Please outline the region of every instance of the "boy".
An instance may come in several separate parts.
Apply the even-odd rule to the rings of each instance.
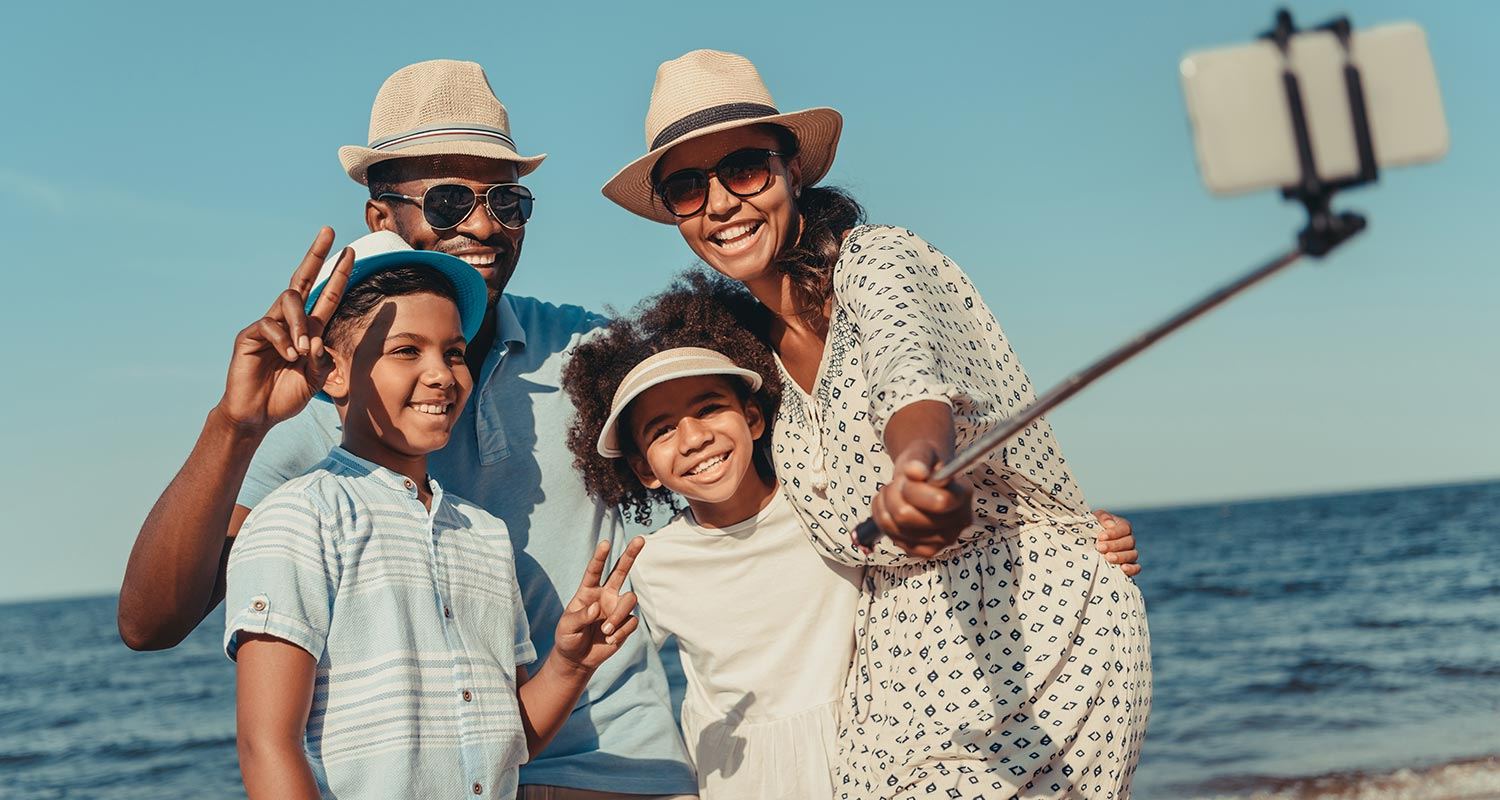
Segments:
[[[332,360],[321,394],[336,406],[342,422],[342,441],[317,468],[274,491],[249,516],[228,565],[226,653],[237,662],[238,741],[243,778],[250,798],[445,796],[514,797],[519,764],[543,748],[577,702],[591,673],[635,630],[634,595],[619,592],[642,541],[632,541],[607,582],[601,581],[609,545],[602,541],[557,628],[555,650],[534,676],[524,666],[534,659],[505,525],[478,507],[444,492],[426,473],[427,454],[444,446],[473,386],[463,352],[484,318],[487,291],[478,272],[455,256],[410,250],[396,235],[383,232],[356,242],[357,259],[339,298],[341,279],[331,260],[307,303],[313,354],[326,350]]]
[[[576,349],[563,380],[580,414],[569,441],[590,492],[643,520],[654,503],[672,504],[671,493],[687,502],[687,509],[649,537],[650,545],[635,563],[632,579],[649,631],[659,647],[672,635],[678,639],[687,687],[680,718],[703,800],[776,797],[824,800],[833,795],[830,767],[842,688],[853,650],[860,570],[827,562],[815,550],[759,450],[779,395],[774,364],[765,348],[737,324],[716,294],[726,283],[694,279],[657,297],[636,321],[619,321]]]

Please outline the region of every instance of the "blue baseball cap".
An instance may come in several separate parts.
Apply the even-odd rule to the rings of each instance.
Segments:
[[[345,293],[372,275],[397,267],[416,266],[431,268],[448,278],[455,290],[463,335],[471,342],[480,330],[488,305],[487,287],[476,269],[459,258],[439,252],[414,250],[394,232],[381,231],[368,234],[347,245],[354,250],[355,258]],[[321,295],[336,266],[341,251],[336,251],[326,260],[306,301],[305,312],[310,313]]]

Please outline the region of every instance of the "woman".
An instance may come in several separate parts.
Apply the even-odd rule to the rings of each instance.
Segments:
[[[826,107],[781,114],[749,61],[732,54],[698,50],[660,66],[647,117],[648,151],[604,186],[605,196],[639,216],[675,225],[691,249],[713,269],[744,284],[769,314],[747,322],[771,345],[786,388],[772,433],[778,476],[815,543],[834,561],[868,567],[839,734],[838,786],[842,797],[1127,797],[1150,704],[1150,659],[1144,609],[1136,586],[1094,549],[1095,521],[1043,420],[959,480],[942,487],[928,481],[931,469],[1032,399],[1031,386],[989,310],[958,266],[909,230],[859,224],[863,212],[847,194],[815,185],[831,166],[841,128],[840,114]],[[848,538],[858,521],[871,514],[890,539],[865,554]]]

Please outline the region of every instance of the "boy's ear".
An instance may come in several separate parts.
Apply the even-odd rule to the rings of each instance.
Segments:
[[[337,404],[341,404],[347,399],[350,387],[349,372],[349,364],[337,350],[328,349],[333,365],[325,379],[322,389]]]
[[[626,456],[627,463],[640,481],[647,489],[660,489],[663,484],[655,475],[645,458],[638,453],[632,453]]]

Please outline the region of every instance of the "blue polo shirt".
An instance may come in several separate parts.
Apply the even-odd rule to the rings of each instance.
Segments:
[[[608,323],[604,317],[573,306],[561,306],[505,294],[497,305],[498,339],[475,380],[476,386],[446,448],[429,456],[429,472],[446,489],[475,503],[504,522],[515,549],[515,565],[536,654],[543,660],[551,650],[561,609],[577,588],[598,538],[608,537],[619,554],[630,534],[618,513],[595,502],[585,491],[565,442],[575,410],[559,383],[565,352],[589,331]],[[638,794],[693,794],[698,788],[669,705],[667,681],[659,657],[647,636],[635,635],[595,673],[587,691],[560,732],[541,755],[521,768],[520,783]],[[314,401],[299,415],[273,428],[255,455],[237,502],[252,509],[275,488],[316,466],[342,438],[337,413],[330,403]]]

